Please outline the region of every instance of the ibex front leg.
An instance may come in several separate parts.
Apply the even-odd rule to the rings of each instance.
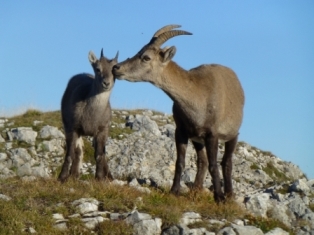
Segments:
[[[75,161],[75,157],[76,157],[75,151],[76,143],[78,138],[78,134],[76,132],[72,132],[70,133],[66,133],[66,153],[64,162],[60,173],[58,177],[58,180],[62,182],[66,181],[67,179],[70,175],[70,169],[72,165],[73,161]]]
[[[82,165],[83,157],[83,142],[82,137],[80,137],[76,139],[74,153],[75,151],[75,156],[72,160],[71,170],[70,171],[70,175],[75,178],[78,178],[80,175],[80,169]]]
[[[113,178],[111,174],[105,157],[105,153],[106,151],[105,146],[107,139],[109,131],[109,127],[105,127],[97,134],[96,139],[94,139],[95,156],[96,164],[96,173],[95,178],[98,180],[102,180],[107,179],[112,180]]]
[[[172,187],[171,189],[171,193],[178,194],[180,190],[181,185],[180,184],[181,176],[183,171],[185,167],[185,157],[188,140],[188,138],[185,132],[181,130],[177,127],[175,133],[175,140],[176,144],[177,156],[175,170],[175,174]]]

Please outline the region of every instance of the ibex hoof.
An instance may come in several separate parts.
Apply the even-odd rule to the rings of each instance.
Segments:
[[[62,183],[66,182],[68,178],[68,176],[59,176],[58,178],[58,182],[59,181]]]
[[[215,201],[217,204],[225,202],[225,200],[226,200],[224,195],[222,194],[216,194],[215,192],[214,197]]]
[[[179,187],[173,186],[170,191],[170,193],[174,194],[175,195],[179,195],[180,191],[180,185]]]

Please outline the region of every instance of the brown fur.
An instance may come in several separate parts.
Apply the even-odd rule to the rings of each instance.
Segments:
[[[94,155],[96,162],[96,179],[101,180],[107,178],[112,179],[105,157],[105,144],[108,136],[111,117],[111,109],[109,100],[111,91],[115,81],[111,71],[113,66],[117,63],[117,55],[113,60],[109,60],[103,56],[102,51],[99,61],[92,52],[89,53],[89,59],[96,75],[94,76],[87,74],[79,74],[72,77],[69,82],[62,98],[61,105],[61,112],[66,138],[66,145],[67,147],[65,159],[60,173],[58,179],[63,182],[70,176],[77,178],[80,172],[80,167],[83,155],[81,136],[93,136],[93,144],[95,151]]]
[[[237,141],[238,131],[242,122],[244,99],[244,94],[239,81],[235,73],[230,69],[224,66],[212,64],[213,65],[202,65],[187,71],[180,67],[175,62],[171,61],[176,51],[175,47],[161,49],[153,43],[149,43],[142,48],[135,56],[114,66],[113,71],[114,75],[119,79],[123,79],[134,82],[139,81],[147,81],[162,89],[173,101],[173,114],[176,125],[175,137],[177,152],[177,157],[174,181],[171,190],[175,194],[179,193],[180,187],[180,179],[185,166],[185,156],[188,139],[191,139],[196,151],[198,157],[197,164],[198,169],[194,185],[195,188],[202,188],[205,177],[208,169],[212,177],[214,189],[214,197],[217,202],[223,201],[225,196],[232,196],[233,192],[231,179],[232,165],[232,157]],[[224,181],[224,194],[222,191],[217,163],[218,139],[225,141],[225,152],[222,162],[222,169]]]

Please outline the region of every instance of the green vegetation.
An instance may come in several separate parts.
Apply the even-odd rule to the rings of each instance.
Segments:
[[[133,110],[126,110],[129,114],[130,115],[142,114],[144,112],[148,110],[142,109],[135,109]],[[153,116],[156,115],[164,116],[164,113],[154,110],[150,110],[154,114],[152,114]],[[162,126],[166,124],[165,122],[158,120],[154,120],[157,124],[158,126]],[[173,116],[169,116],[168,119],[172,122],[174,122]]]
[[[24,114],[8,118],[8,122],[12,122],[14,123],[11,127],[11,128],[18,127],[32,127],[34,131],[39,131],[44,125],[48,125],[56,127],[60,129],[62,129],[63,125],[62,124],[61,115],[60,111],[41,112],[41,111],[30,109],[31,110],[27,110]],[[34,121],[39,121],[43,123],[39,123],[36,125],[34,125]]]
[[[132,235],[133,233],[133,228],[132,226],[127,224],[123,221],[112,221],[108,220],[110,221],[105,221],[97,226],[95,232],[100,235]]]
[[[250,167],[250,169],[255,170],[257,170],[261,168],[255,163],[253,163]]]
[[[272,152],[268,151],[262,151],[260,152],[264,155],[272,156],[273,155]]]
[[[0,143],[0,151],[5,151],[5,144],[4,143]]]
[[[109,134],[112,139],[116,139],[120,140],[125,138],[130,134],[134,132],[128,127],[123,128],[119,128],[115,126],[116,127],[111,127],[110,130]]]
[[[287,184],[283,184],[281,187],[283,188],[276,190],[277,193],[285,194],[289,192],[289,190],[290,186]]]
[[[268,162],[266,167],[263,168],[263,171],[265,171],[265,173],[269,175],[272,179],[278,183],[280,183],[284,182],[289,181],[289,179],[284,173],[280,171],[270,162]]]
[[[274,219],[265,218],[261,217],[255,217],[251,215],[247,215],[246,218],[249,222],[249,225],[255,226],[259,228],[265,233],[266,233],[273,229],[277,227],[281,228],[286,231],[290,233],[289,234],[293,235],[294,234],[292,230],[287,227],[286,225],[279,221]]]
[[[91,142],[87,140],[88,139],[84,137],[82,138],[83,140],[83,162],[89,162],[93,164],[95,164],[94,151],[94,149]]]

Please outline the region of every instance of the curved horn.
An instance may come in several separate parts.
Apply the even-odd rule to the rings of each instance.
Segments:
[[[103,52],[103,47],[101,50],[101,56],[99,57],[104,57]]]
[[[169,31],[175,28],[180,28],[181,26],[182,25],[178,25],[172,24],[173,25],[168,25],[163,27],[157,31],[156,32],[153,36],[154,37],[152,38],[157,37],[161,34],[167,31]]]
[[[149,44],[154,45],[154,46],[159,47],[168,40],[173,37],[181,35],[192,35],[192,33],[186,31],[180,30],[175,30],[171,31],[168,31],[161,34],[156,38],[155,37],[153,38],[152,39]]]

